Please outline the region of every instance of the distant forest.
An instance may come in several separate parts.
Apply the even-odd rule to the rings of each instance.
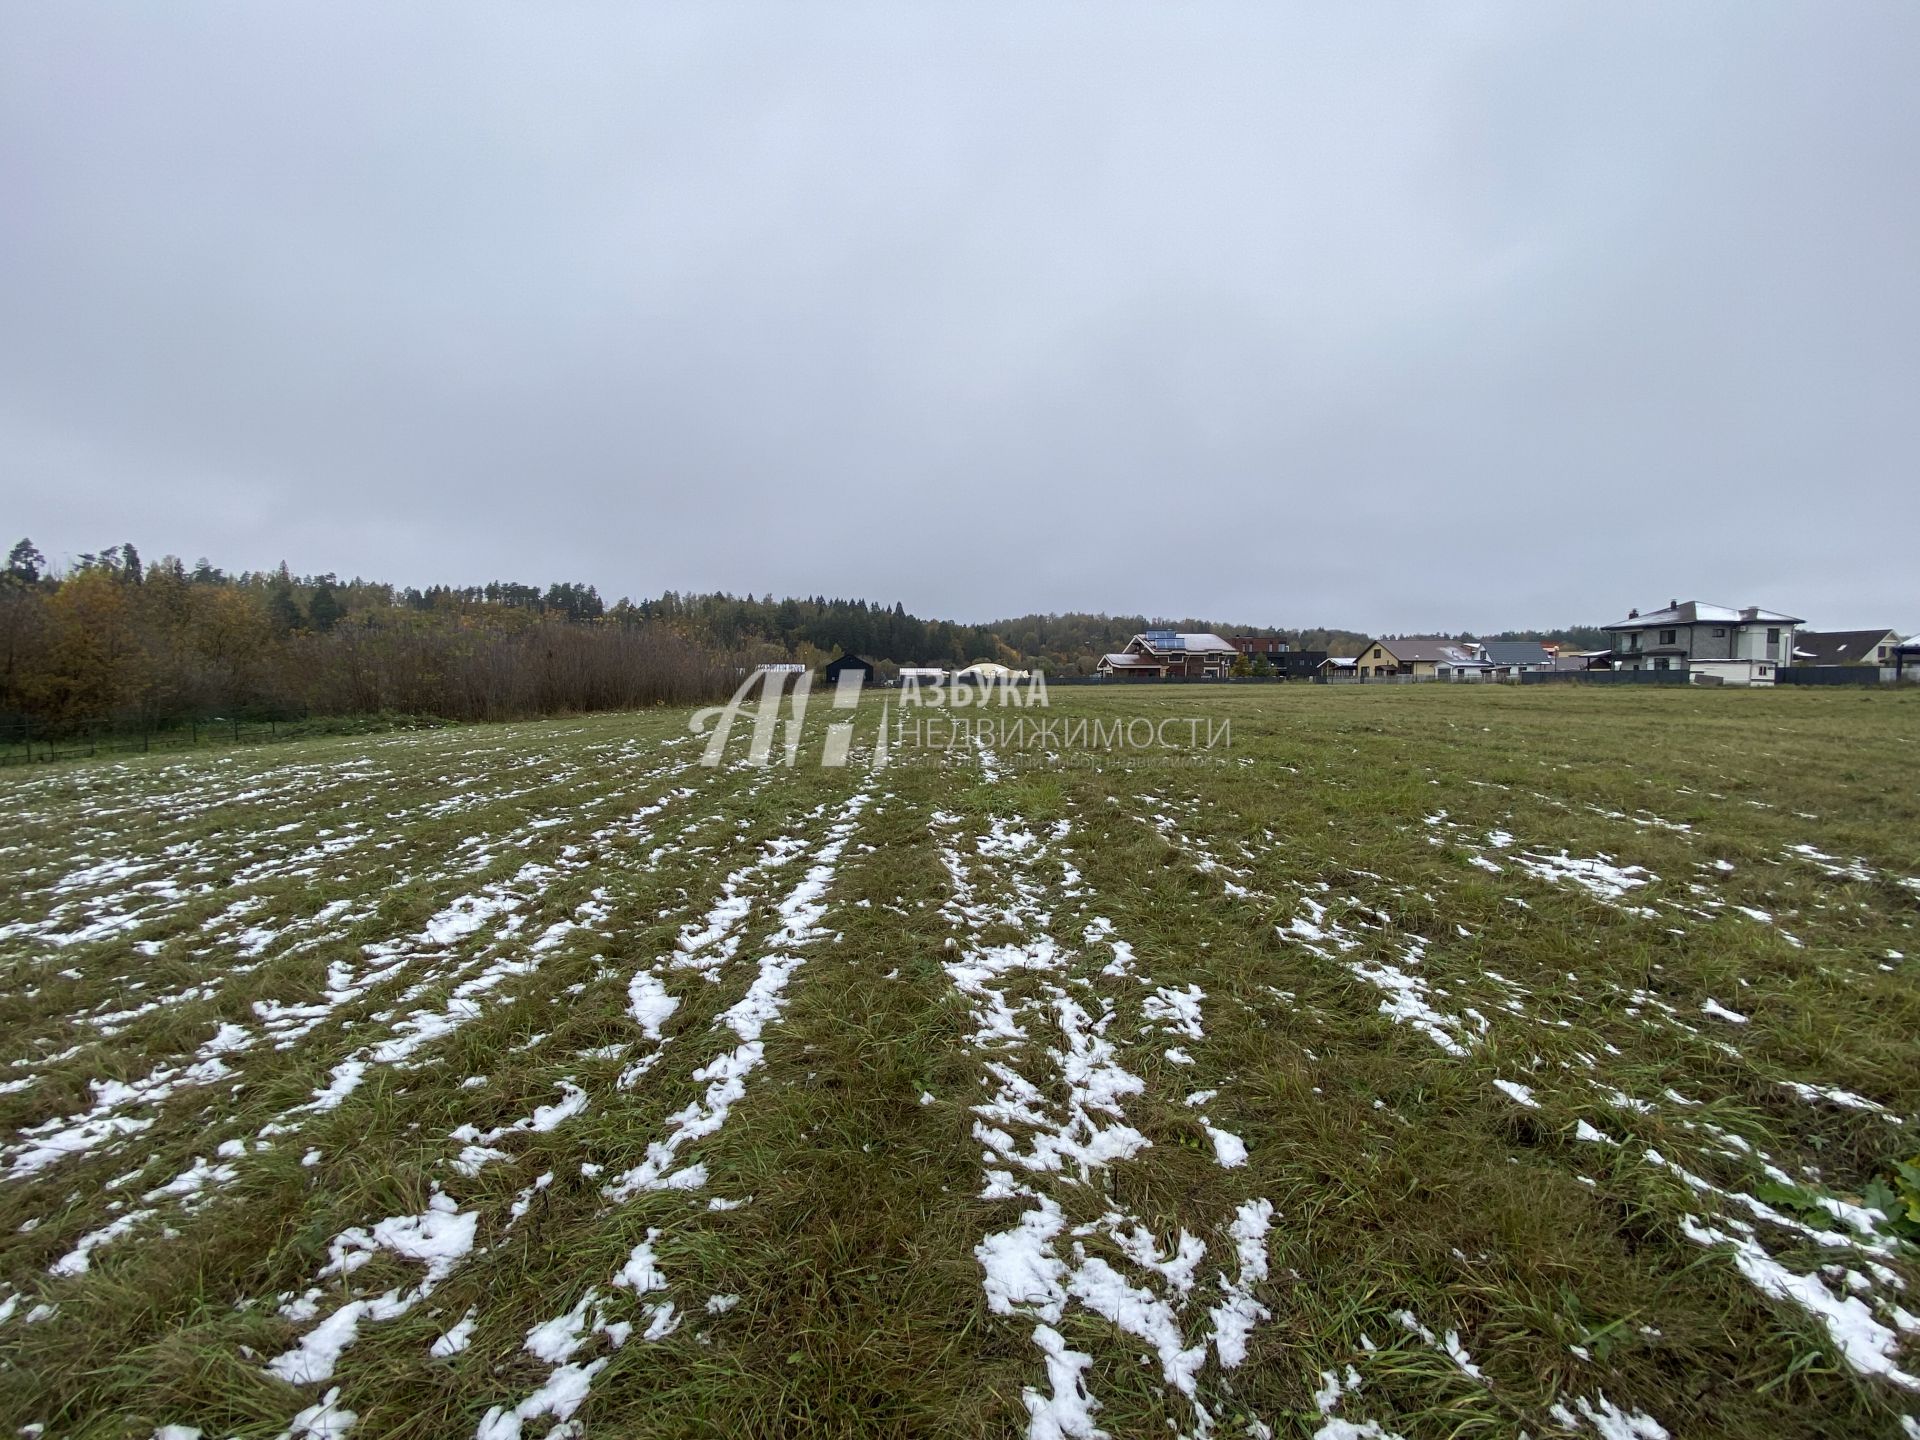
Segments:
[[[202,558],[191,566],[171,556],[146,564],[133,543],[110,546],[57,571],[28,539],[13,545],[0,578],[0,718],[51,729],[93,722],[162,727],[217,715],[405,713],[460,720],[508,718],[708,699],[731,691],[745,667],[773,660],[820,664],[848,650],[890,672],[901,665],[956,665],[982,659],[1064,675],[1090,673],[1101,655],[1149,627],[1280,636],[1299,648],[1354,655],[1368,637],[1352,631],[1276,629],[1183,618],[1085,614],[1029,615],[979,626],[920,619],[903,608],[861,600],[675,593],[607,604],[592,585],[564,582],[541,587],[508,581],[419,589],[333,575],[295,576],[287,570],[226,572]],[[1603,644],[1597,631],[1576,629],[1485,638],[1560,638],[1583,646]]]

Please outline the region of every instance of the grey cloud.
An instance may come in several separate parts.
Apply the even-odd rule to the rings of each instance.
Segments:
[[[1911,84],[1920,20],[1907,6],[1458,6],[1430,16],[1384,6],[1104,5],[497,7],[9,5],[0,76],[0,446],[7,525],[61,551],[112,543],[417,581],[578,577],[635,596],[671,587],[865,595],[967,620],[1048,608],[1098,608],[1397,629],[1594,621],[1672,594],[1789,608],[1825,623],[1920,626],[1909,561],[1877,532],[1908,496],[1920,423],[1920,103]]]

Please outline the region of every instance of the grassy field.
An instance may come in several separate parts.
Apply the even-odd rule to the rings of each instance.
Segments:
[[[895,743],[875,768],[876,702],[861,707],[850,766],[815,764],[834,712],[815,705],[794,768],[746,765],[746,725],[711,769],[682,712],[301,742],[267,750],[91,763],[0,776],[0,1420],[42,1436],[1205,1436],[1920,1436],[1920,716],[1920,694],[1285,687],[1247,691],[1054,691],[1051,719],[1227,719],[1231,741],[1193,752]]]

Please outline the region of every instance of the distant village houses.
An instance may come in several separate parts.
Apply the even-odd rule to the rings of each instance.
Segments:
[[[1801,618],[1755,606],[1739,609],[1702,602],[1670,600],[1665,606],[1599,628],[1612,642],[1606,650],[1582,650],[1555,640],[1476,640],[1439,636],[1375,637],[1352,656],[1330,656],[1325,650],[1299,650],[1279,635],[1235,635],[1154,628],[1135,633],[1121,651],[1100,655],[1095,679],[1145,682],[1297,679],[1322,683],[1533,682],[1584,676],[1599,681],[1749,686],[1870,683],[1920,679],[1920,640],[1883,628],[1840,631],[1810,631]],[[982,658],[958,667],[875,664],[848,650],[820,668],[831,686],[847,677],[906,688],[969,686],[975,689],[1045,685],[1040,672]],[[799,664],[770,664],[757,667],[766,672],[800,671]]]

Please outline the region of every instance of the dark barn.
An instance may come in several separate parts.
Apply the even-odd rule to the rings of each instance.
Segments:
[[[850,671],[860,674],[862,684],[872,683],[874,673],[873,665],[857,656],[850,653],[841,656],[824,667],[823,674],[826,684],[837,685],[842,674]]]

